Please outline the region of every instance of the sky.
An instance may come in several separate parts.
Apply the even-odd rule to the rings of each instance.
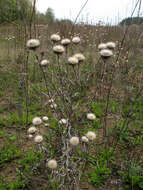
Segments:
[[[123,19],[123,18],[128,17],[130,16],[134,6],[137,1],[138,0],[89,0],[86,6],[83,10],[78,19],[78,22],[86,21],[94,23],[97,23],[99,20],[104,22],[105,23],[113,23],[111,24],[117,23]],[[54,11],[55,17],[59,19],[68,19],[75,20],[76,17],[81,8],[84,4],[86,0],[37,0],[37,7],[38,11],[44,13],[49,7],[53,9]]]

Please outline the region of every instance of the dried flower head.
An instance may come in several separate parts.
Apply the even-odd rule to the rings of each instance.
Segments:
[[[112,49],[110,50],[114,50],[116,46],[116,43],[112,42],[107,42],[106,44],[107,48]]]
[[[55,34],[51,35],[51,41],[56,42],[60,41],[61,39],[61,38],[58,34]]]
[[[73,37],[72,42],[75,44],[79,44],[80,42],[80,38],[78,37]]]
[[[74,65],[78,64],[79,61],[78,60],[76,57],[70,57],[68,58],[68,62],[70,65]]]
[[[43,137],[44,136],[39,135],[35,136],[34,141],[37,143],[41,143],[43,141]]]
[[[37,131],[36,127],[32,126],[34,127],[30,127],[27,132],[30,134],[32,134],[36,132]]]
[[[67,124],[67,119],[64,119],[64,118],[60,120],[59,123],[60,124]]]
[[[113,52],[111,50],[107,49],[104,49],[100,51],[100,54],[102,58],[106,59],[112,56],[113,56]]]
[[[35,125],[39,125],[43,122],[42,121],[40,117],[35,117],[32,121],[33,124]]]
[[[51,99],[47,102],[51,103],[54,103],[54,99]]]
[[[42,118],[43,121],[48,121],[50,119],[46,116],[45,116],[43,117]]]
[[[57,167],[57,161],[53,159],[54,160],[49,160],[47,164],[47,166],[51,169],[56,169]]]
[[[45,123],[45,127],[49,127],[50,126],[49,123]]]
[[[79,63],[80,62],[85,60],[85,56],[83,54],[79,53],[75,54],[74,57],[78,59]]]
[[[70,140],[70,144],[74,146],[78,145],[79,143],[79,138],[77,137],[72,137]]]
[[[53,49],[54,53],[58,54],[62,54],[65,50],[63,46],[59,45],[57,45],[53,47]]]
[[[34,138],[33,137],[33,135],[29,134],[28,137],[30,139]]]
[[[61,41],[61,43],[63,46],[67,46],[71,43],[70,39],[66,39],[68,38],[64,39]]]
[[[41,66],[45,66],[50,63],[49,62],[49,61],[45,59],[46,60],[42,60],[40,63]]]
[[[96,138],[96,134],[94,132],[90,131],[86,134],[86,135],[89,140],[94,140]]]
[[[91,120],[95,120],[96,118],[95,114],[91,113],[88,113],[87,115],[87,119]]]
[[[86,136],[82,136],[81,140],[83,140],[81,141],[86,143],[89,142],[88,138]]]
[[[57,108],[57,104],[55,103],[53,103],[49,106],[53,109],[56,109]]]
[[[34,50],[40,46],[40,41],[37,39],[32,39],[28,40],[26,44],[27,48],[32,49],[30,50]]]
[[[106,47],[108,46],[104,43],[102,43],[98,45],[98,49],[101,50],[108,48]]]

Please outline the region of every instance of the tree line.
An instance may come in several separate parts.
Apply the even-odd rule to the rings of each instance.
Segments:
[[[123,19],[120,23],[120,25],[130,25],[134,24],[139,25],[143,24],[143,17],[130,17]]]
[[[32,3],[28,0],[0,0],[0,23],[5,23],[12,22],[16,20],[22,20],[23,18],[27,19],[29,15],[32,8]]]
[[[10,23],[16,21],[22,21],[27,22],[31,21],[31,17],[33,9],[32,1],[30,0],[0,0],[0,24],[5,23]],[[40,24],[41,23],[45,24],[48,23],[61,22],[65,22],[65,20],[60,20],[56,19],[54,13],[53,9],[50,8],[49,7],[45,13],[41,13],[36,10],[35,10],[34,14],[34,18],[38,19]],[[69,23],[73,22],[67,19],[66,22],[71,22]]]

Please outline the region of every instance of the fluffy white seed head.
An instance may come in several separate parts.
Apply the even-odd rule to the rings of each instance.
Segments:
[[[108,46],[104,43],[102,43],[98,45],[98,49],[101,50],[108,48],[106,47]]]
[[[63,45],[64,46],[68,46],[70,43],[71,42],[70,39],[66,39],[68,38],[64,39],[61,41],[62,46]]]
[[[30,139],[34,138],[33,137],[33,135],[29,134],[28,137]]]
[[[58,34],[55,34],[51,35],[51,41],[56,42],[60,41],[61,39],[61,38]]]
[[[33,49],[35,49],[39,47],[40,45],[40,41],[37,39],[31,39],[29,40],[28,40],[26,44],[27,48],[35,50]]]
[[[81,140],[83,140],[81,141],[86,143],[89,142],[88,138],[86,136],[82,136]]]
[[[43,122],[42,121],[40,117],[35,117],[32,121],[33,124],[35,125],[39,125]]]
[[[56,109],[57,108],[57,104],[55,103],[53,103],[49,106],[53,109]]]
[[[113,56],[113,52],[111,50],[107,49],[104,49],[100,51],[100,53],[101,57],[105,58],[109,58],[109,57]]]
[[[107,48],[114,50],[116,46],[116,43],[112,42],[107,42],[106,44]]]
[[[47,166],[51,169],[56,169],[57,167],[57,161],[53,159],[54,160],[49,160],[47,164]]]
[[[75,54],[74,57],[78,59],[79,63],[81,61],[83,61],[85,60],[85,56],[83,54],[79,53]]]
[[[78,60],[76,57],[70,57],[68,58],[68,62],[70,65],[74,65],[78,64],[79,61]]]
[[[47,102],[51,103],[54,103],[54,99],[51,99]]]
[[[45,127],[49,127],[50,126],[49,123],[45,123]]]
[[[42,60],[40,64],[42,66],[46,66],[49,62],[49,61],[45,59],[46,60]]]
[[[54,53],[58,54],[62,54],[65,50],[63,46],[59,45],[57,45],[53,47],[53,49]]]
[[[32,126],[34,127],[30,127],[27,132],[30,134],[34,134],[37,130],[36,127]]]
[[[80,38],[78,37],[73,37],[72,41],[75,45],[76,44],[80,43]]]
[[[86,135],[89,140],[94,140],[96,138],[96,134],[94,132],[90,131],[86,134]]]
[[[43,121],[48,121],[50,119],[46,116],[45,116],[43,117],[42,118]]]
[[[95,120],[96,118],[95,114],[91,113],[88,113],[87,115],[87,119],[91,120]]]
[[[64,118],[60,120],[59,123],[60,124],[67,124],[67,119],[64,119]]]
[[[72,137],[70,140],[70,144],[74,146],[77,146],[79,143],[79,138],[77,137]]]
[[[44,136],[39,135],[35,136],[34,141],[37,143],[41,143],[43,141],[43,137]]]

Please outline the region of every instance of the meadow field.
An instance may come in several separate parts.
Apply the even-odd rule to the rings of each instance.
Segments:
[[[68,22],[59,22],[50,24],[40,24],[34,23],[31,28],[23,23],[13,24],[1,24],[0,29],[0,190],[102,190],[138,190],[143,189],[143,31],[143,26],[134,24],[129,26],[114,25],[103,25],[101,24],[93,25],[81,23],[74,25]]]

